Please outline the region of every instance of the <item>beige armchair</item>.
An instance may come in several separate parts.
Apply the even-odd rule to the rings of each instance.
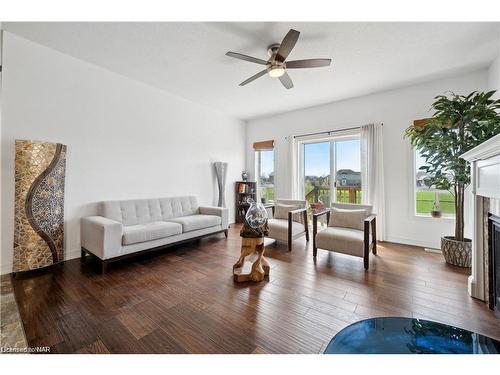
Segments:
[[[273,218],[268,220],[269,233],[267,237],[282,241],[287,242],[289,251],[291,251],[293,240],[305,235],[307,241],[309,241],[309,234],[307,218],[307,201],[303,200],[277,199],[274,207],[273,208]]]
[[[333,203],[330,208],[318,213],[313,214],[313,256],[316,257],[318,248],[324,249],[330,251],[361,257],[364,259],[364,268],[368,271],[369,265],[369,256],[370,248],[374,255],[376,255],[376,216],[372,214],[372,206],[343,203]],[[318,232],[318,226],[317,221],[323,215],[327,215],[328,228]]]

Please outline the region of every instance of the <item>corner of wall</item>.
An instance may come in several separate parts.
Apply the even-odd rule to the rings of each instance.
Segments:
[[[491,64],[488,69],[488,88],[491,90],[497,90],[496,97],[500,99],[500,29],[499,27],[498,38],[498,43],[497,56]]]

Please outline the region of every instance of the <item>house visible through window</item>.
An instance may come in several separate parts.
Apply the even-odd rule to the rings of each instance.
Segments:
[[[421,156],[420,152],[416,149],[415,153],[415,213],[419,216],[431,216],[431,212],[435,211],[438,216],[440,215],[446,217],[454,217],[455,213],[454,196],[450,191],[436,189],[432,186],[429,186],[428,178],[431,176],[419,168],[425,165],[425,158]]]

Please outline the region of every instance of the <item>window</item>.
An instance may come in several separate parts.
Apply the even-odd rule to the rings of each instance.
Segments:
[[[425,165],[425,158],[423,158],[417,149],[414,153],[415,157],[415,214],[418,216],[431,216],[431,212],[434,210],[440,212],[442,217],[455,217],[455,211],[454,196],[450,191],[436,189],[428,185],[427,177],[431,176],[419,168]]]
[[[267,202],[274,202],[275,196],[275,181],[274,158],[274,150],[272,149],[270,150],[259,150],[255,151],[256,168],[257,184],[257,190],[259,195],[259,199],[263,199]]]
[[[309,203],[312,209],[320,209],[324,207],[329,207],[331,202],[361,203],[361,167],[360,142],[359,135],[332,137],[319,140],[306,140],[299,142],[301,186],[302,194]],[[334,180],[330,176],[335,176]]]

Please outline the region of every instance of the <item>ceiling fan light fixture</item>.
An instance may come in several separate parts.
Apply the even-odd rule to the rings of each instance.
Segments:
[[[277,78],[278,78],[284,75],[285,71],[285,69],[281,66],[272,66],[268,73],[270,77]]]
[[[287,61],[288,56],[294,47],[299,37],[300,32],[291,28],[280,44],[275,43],[269,46],[268,49],[269,60],[265,60],[242,54],[230,51],[226,53],[227,56],[253,63],[266,66],[264,69],[239,84],[239,86],[244,86],[267,74],[273,78],[279,78],[280,82],[287,90],[293,88],[293,83],[290,77],[287,73],[288,69],[316,68],[330,66],[332,59],[320,58]]]

